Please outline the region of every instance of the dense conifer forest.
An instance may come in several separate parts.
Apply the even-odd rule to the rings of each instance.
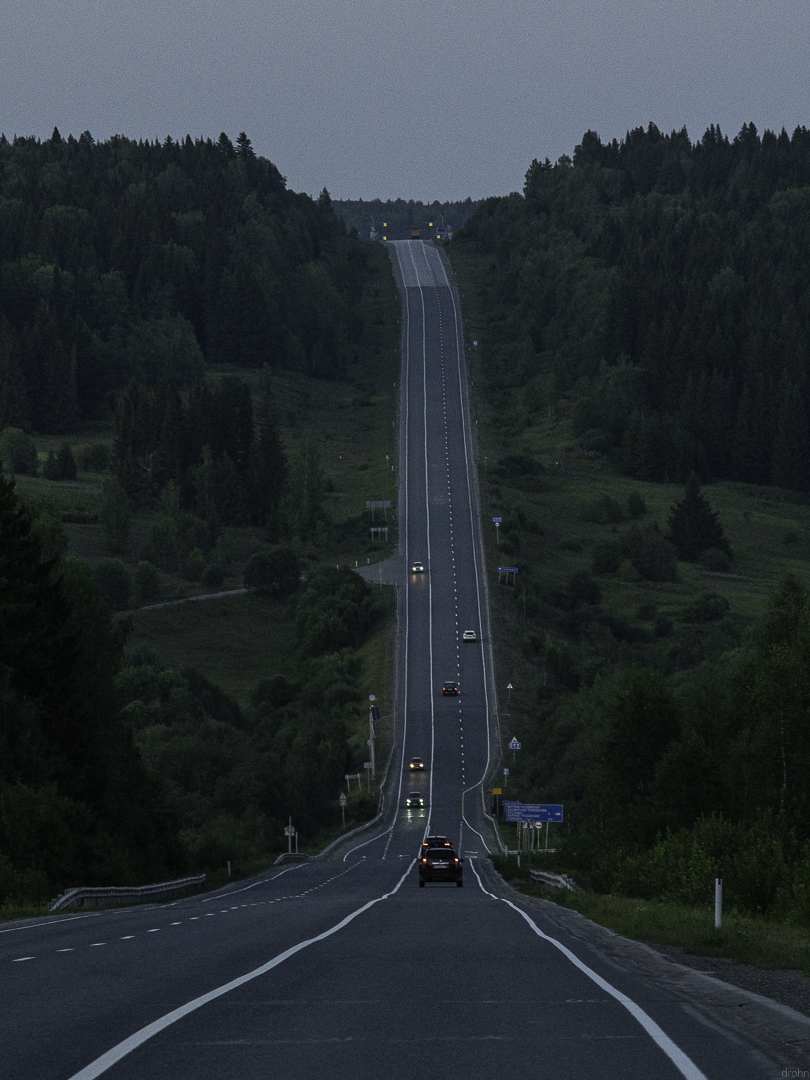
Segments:
[[[352,743],[363,718],[359,647],[379,622],[384,605],[352,571],[317,564],[345,536],[327,520],[319,444],[295,409],[287,408],[288,445],[283,443],[276,390],[310,380],[345,417],[370,404],[376,381],[367,374],[384,346],[387,397],[398,309],[384,254],[348,234],[325,190],[317,200],[291,192],[274,164],[255,155],[247,136],[149,143],[119,136],[98,144],[89,133],[63,139],[56,129],[49,140],[0,137],[0,452],[6,476],[0,475],[0,906],[46,901],[70,885],[141,884],[185,872],[261,866],[280,845],[289,813],[309,838],[338,821],[337,794],[365,751]],[[285,676],[268,673],[240,705],[194,668],[168,663],[149,648],[126,649],[131,626],[110,613],[160,599],[167,584],[215,593],[233,570],[234,546],[262,617],[283,622]],[[68,555],[66,528],[97,530],[101,554],[88,540],[89,561]],[[56,501],[45,480],[90,500],[89,508]],[[355,794],[349,813],[374,813],[375,802]],[[367,537],[364,520],[341,527]]]
[[[255,154],[247,137],[161,143],[116,137],[97,144],[89,133],[64,140],[56,129],[49,140],[0,137],[0,426],[61,433],[111,414],[115,397],[132,379],[152,385],[162,379],[188,387],[209,363],[290,368],[326,375],[340,372],[357,338],[357,304],[364,249],[348,237],[325,190],[318,200],[289,191],[275,165]]]
[[[713,126],[695,143],[684,130],[666,135],[651,124],[607,145],[589,130],[572,156],[531,163],[523,193],[485,201],[450,246],[479,346],[471,351],[482,427],[490,455],[483,481],[485,504],[502,517],[499,554],[519,567],[519,588],[498,592],[500,668],[521,673],[509,712],[524,747],[509,779],[514,798],[565,803],[567,820],[559,859],[603,892],[695,903],[708,902],[714,867],[724,867],[730,904],[749,913],[810,922],[810,815],[805,778],[810,770],[810,693],[805,670],[810,608],[805,547],[788,554],[800,534],[790,529],[756,540],[749,508],[794,507],[802,521],[810,487],[810,292],[805,265],[810,213],[810,130],[760,134],[748,124],[732,139]],[[768,603],[749,601],[763,589],[765,545],[769,559],[793,571],[779,583],[770,576]],[[728,540],[729,519],[745,551]],[[726,512],[717,514],[715,483]]]
[[[609,453],[629,475],[645,479],[685,481],[693,471],[704,479],[733,479],[806,491],[810,485],[810,449],[808,360],[810,345],[810,292],[805,271],[810,217],[810,130],[777,134],[747,125],[731,140],[713,126],[694,144],[684,130],[665,135],[652,124],[606,145],[589,130],[571,158],[531,163],[523,194],[488,200],[465,229],[465,244],[479,244],[501,302],[503,324],[495,328],[502,339],[500,393],[513,396],[512,423],[518,425],[552,401],[571,399],[578,433],[595,448]]]

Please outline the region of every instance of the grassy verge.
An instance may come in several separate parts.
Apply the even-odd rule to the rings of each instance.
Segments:
[[[715,930],[713,899],[701,907],[599,894],[589,891],[559,891],[546,889],[532,881],[525,854],[518,868],[516,856],[495,856],[492,861],[500,874],[526,895],[541,897],[578,912],[595,922],[631,939],[653,944],[682,947],[690,955],[725,958],[761,968],[776,970],[799,969],[810,977],[810,931],[806,928],[724,912],[722,928]],[[531,868],[548,867],[549,859],[534,857]]]

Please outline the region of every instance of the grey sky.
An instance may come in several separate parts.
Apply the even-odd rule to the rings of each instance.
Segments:
[[[152,138],[248,133],[256,150],[277,164],[292,189],[317,193],[325,184],[334,197],[452,199],[519,191],[530,160],[570,153],[588,127],[608,140],[652,119],[664,130],[686,125],[694,139],[713,121],[733,136],[746,121],[777,129],[810,123],[810,10],[806,0],[658,0],[645,5],[624,0],[389,0],[229,0],[0,0],[0,131],[47,138],[55,124],[64,135],[89,129],[98,140],[115,133]]]

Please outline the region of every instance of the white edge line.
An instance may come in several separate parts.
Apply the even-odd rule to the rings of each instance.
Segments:
[[[316,936],[294,945],[258,968],[190,1001],[166,1014],[122,1041],[72,1076],[69,1080],[92,1080],[101,1075],[131,1052],[168,1027],[210,1002],[268,972],[304,949],[333,935],[380,901],[387,899],[398,891],[416,863],[413,859],[397,884],[392,890],[368,902],[347,916],[333,927]]]
[[[707,1080],[706,1076],[645,1011],[630,998],[614,987],[583,962],[570,950],[559,941],[543,932],[527,913],[509,900],[489,892],[484,886],[474,864],[474,859],[469,861],[482,891],[491,898],[505,903],[518,913],[538,936],[558,949],[576,967],[586,975],[603,990],[625,1007],[686,1080]]]

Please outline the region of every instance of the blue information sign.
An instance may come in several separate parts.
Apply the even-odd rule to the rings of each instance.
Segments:
[[[517,802],[504,803],[505,821],[537,822],[535,821],[558,822],[563,822],[563,806],[559,804],[524,804]]]
[[[518,567],[502,566],[497,567],[499,573],[511,573],[516,574],[518,571]]]
[[[502,522],[502,517],[493,517],[492,520],[494,523],[498,524]]]

